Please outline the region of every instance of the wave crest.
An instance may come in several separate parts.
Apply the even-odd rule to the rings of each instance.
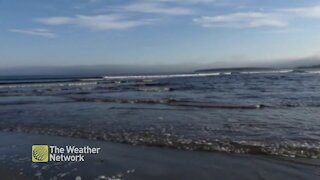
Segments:
[[[0,131],[11,132],[19,132],[37,134],[70,137],[81,138],[86,139],[107,141],[137,145],[143,145],[150,146],[171,148],[183,150],[196,151],[222,152],[227,153],[253,154],[256,155],[267,155],[287,157],[296,158],[294,157],[307,158],[320,159],[320,146],[312,144],[268,144],[257,142],[238,141],[238,142],[226,139],[213,138],[209,139],[194,139],[176,135],[167,132],[163,133],[158,133],[154,131],[147,130],[141,131],[134,131],[128,130],[116,131],[90,130],[71,127],[60,127],[57,125],[50,125],[46,126],[42,125],[34,125],[22,126],[12,125],[10,126],[0,126]]]

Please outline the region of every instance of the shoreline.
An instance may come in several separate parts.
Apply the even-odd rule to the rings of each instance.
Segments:
[[[320,177],[320,163],[318,160],[306,159],[288,159],[264,156],[218,153],[190,151],[183,151],[165,148],[138,146],[108,142],[87,140],[74,138],[42,135],[36,135],[20,133],[0,132],[0,174],[4,177],[19,179],[33,179],[36,177],[46,179],[54,178],[61,179],[74,179],[79,176],[83,179],[100,179],[107,178],[136,180],[141,179],[200,179],[212,179],[212,177],[219,179],[316,179]],[[80,147],[86,146],[101,147],[101,152],[97,155],[89,155],[85,162],[63,162],[31,163],[31,146],[34,144],[45,144],[61,146],[65,146],[74,145]]]

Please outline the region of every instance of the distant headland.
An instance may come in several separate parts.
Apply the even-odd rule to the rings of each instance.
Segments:
[[[240,67],[238,68],[220,68],[204,69],[197,70],[194,72],[198,73],[215,72],[239,72],[250,71],[248,72],[253,71],[268,71],[275,70],[274,68],[260,67]]]
[[[265,71],[272,71],[284,69],[301,70],[309,70],[320,69],[320,64],[318,65],[306,66],[302,66],[291,68],[278,68],[260,67],[246,67],[228,68],[218,68],[204,69],[200,69],[193,72],[197,73],[202,73],[215,72],[219,73],[228,72],[248,72]]]

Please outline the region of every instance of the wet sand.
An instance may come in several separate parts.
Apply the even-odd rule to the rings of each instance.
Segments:
[[[286,179],[320,179],[320,160],[289,158],[283,158],[268,156],[258,156],[205,152],[185,151],[152,147],[138,146],[98,141],[94,141],[72,138],[38,135],[34,135],[19,133],[12,133],[0,132],[0,174],[2,178],[7,179],[77,179],[108,179],[107,178],[136,180],[163,179],[169,180],[186,179],[208,180],[217,179],[277,179],[281,180]],[[61,146],[74,145],[80,147],[86,146],[101,147],[102,149],[100,154],[87,156],[85,162],[72,163],[68,162],[60,163],[55,162],[43,163],[31,163],[31,146],[34,144],[45,144]]]

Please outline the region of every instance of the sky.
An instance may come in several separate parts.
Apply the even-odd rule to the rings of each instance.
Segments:
[[[144,65],[148,66],[187,65],[212,65],[212,67],[223,67],[255,65],[317,57],[320,55],[320,1],[312,0],[195,0],[0,0],[0,67],[5,68],[31,66],[70,66],[93,65]]]

